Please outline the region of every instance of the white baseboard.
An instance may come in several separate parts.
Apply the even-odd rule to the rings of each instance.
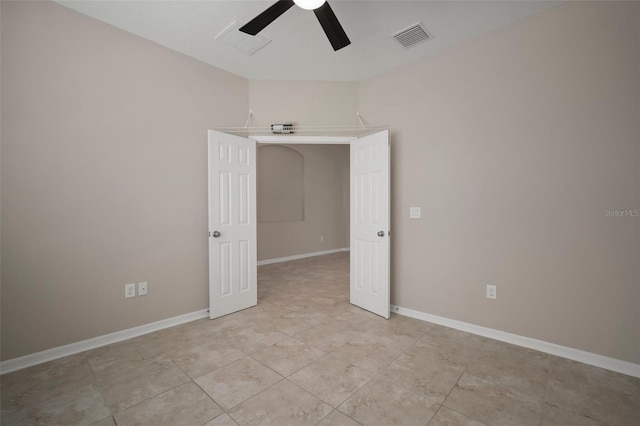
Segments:
[[[633,363],[560,345],[552,343],[481,326],[434,315],[394,305],[391,305],[391,312],[459,330],[519,346],[540,351],[553,355],[624,374],[640,378],[640,364]]]
[[[257,262],[258,267],[259,266],[288,261],[300,259],[317,256],[329,254],[346,251],[350,251],[350,248],[336,248],[338,249],[333,249],[321,251],[290,256],[270,259],[262,260]]]
[[[209,318],[208,309],[204,309],[197,311],[185,314],[143,325],[81,341],[35,353],[12,359],[0,362],[0,374],[4,374],[46,362],[118,342],[189,322],[203,318]]]

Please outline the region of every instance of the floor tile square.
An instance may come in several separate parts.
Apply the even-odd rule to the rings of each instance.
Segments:
[[[332,411],[332,407],[287,380],[283,380],[251,398],[231,410],[228,414],[241,426],[297,426],[314,425]]]
[[[364,425],[409,426],[427,425],[436,412],[439,405],[432,401],[414,394],[404,389],[381,380],[373,380],[364,386],[337,408],[341,411]]]
[[[84,354],[90,365],[93,372],[100,376],[107,376],[130,369],[134,370],[138,368],[140,363],[164,356],[167,349],[183,342],[183,339],[176,339],[185,335],[176,333],[174,329],[162,330],[162,331],[141,336],[88,351]]]
[[[602,423],[615,425],[640,424],[640,379],[628,376],[569,360],[551,356],[549,375],[545,397],[545,401],[554,406],[561,407],[566,410],[595,420]]]
[[[145,425],[152,426],[197,425],[201,425],[223,413],[222,409],[204,392],[192,381],[186,383],[124,410],[114,414],[118,426],[127,426],[132,425],[141,426]]]
[[[524,396],[465,373],[451,392],[444,402],[445,406],[488,425],[505,426],[522,425],[520,426],[538,425],[540,421],[542,412],[542,400],[533,396]]]
[[[544,403],[541,426],[606,426],[604,424],[580,414],[564,410],[547,403]]]
[[[230,348],[236,349],[248,354],[258,351],[286,339],[290,337],[286,334],[276,331],[263,329],[258,320],[257,322],[227,329],[216,334],[215,338],[224,342]]]
[[[425,336],[426,332],[421,329],[416,327],[411,323],[399,322],[397,321],[393,323],[388,322],[377,327],[372,328],[366,331],[367,334],[376,338],[382,343],[391,348],[405,350],[412,346],[419,338]]]
[[[374,373],[382,368],[387,366],[401,355],[402,351],[383,344],[377,339],[372,336],[364,334],[329,353],[330,356],[344,360],[355,366]]]
[[[281,376],[250,357],[247,357],[195,379],[195,382],[217,403],[224,409],[227,410],[242,402],[261,391],[282,379]]]
[[[276,331],[285,334],[289,336],[293,336],[312,327],[320,324],[321,322],[298,314],[295,312],[265,321],[256,326],[256,331]]]
[[[195,378],[247,356],[244,352],[230,347],[223,341],[215,340],[194,343],[177,348],[171,352],[171,357],[175,364],[183,370],[188,375],[192,378]]]
[[[372,373],[357,367],[347,361],[329,356],[325,356],[290,376],[290,380],[299,385],[311,393],[317,396],[334,407],[336,407],[374,376]]]
[[[96,383],[91,369],[85,357],[81,354],[64,358],[3,375],[0,379],[0,394],[1,416],[3,417],[9,414],[34,405],[65,393],[70,392]]]
[[[40,425],[90,425],[103,419],[111,414],[98,388],[94,384],[86,386],[66,393],[60,394],[52,398],[3,417],[1,424],[5,426]]]
[[[112,367],[100,370],[94,370],[98,384],[110,409],[114,412],[120,411],[190,380],[165,354],[151,359],[144,359],[123,363],[123,369]]]
[[[333,321],[341,321],[345,323],[345,325],[359,331],[366,331],[383,324],[388,320],[381,317],[354,306],[350,309],[335,317]]]
[[[469,363],[467,371],[474,376],[512,390],[534,395],[540,399],[544,394],[548,375],[549,355],[533,350],[516,346],[501,342],[489,340],[477,354],[474,360]]]
[[[325,355],[323,352],[305,343],[299,341],[293,338],[289,338],[253,354],[252,357],[284,376],[288,376],[293,373],[304,367],[315,360]]]
[[[453,364],[439,358],[422,355],[418,355],[412,352],[408,352],[403,354],[387,367],[380,371],[380,377],[394,384],[410,391],[420,396],[429,398],[441,404],[464,372],[465,368],[457,364]]]
[[[323,323],[297,334],[295,338],[317,348],[323,352],[327,353],[358,337],[362,333],[339,323]]]
[[[465,366],[469,364],[478,357],[478,355],[485,343],[488,339],[468,333],[441,326],[435,326],[414,344],[408,351],[418,353],[422,355],[436,356],[448,362]]]

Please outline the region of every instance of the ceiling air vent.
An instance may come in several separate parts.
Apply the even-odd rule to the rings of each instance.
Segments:
[[[264,47],[272,41],[259,35],[251,36],[245,33],[239,31],[240,25],[238,22],[234,21],[229,25],[219,34],[215,38],[243,52],[248,55],[252,55]]]
[[[392,35],[403,47],[408,48],[413,46],[423,41],[431,38],[431,35],[427,31],[423,23],[419,22]]]

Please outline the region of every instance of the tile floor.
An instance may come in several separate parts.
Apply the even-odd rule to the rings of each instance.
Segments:
[[[259,306],[214,321],[201,320],[2,376],[1,383],[1,425],[187,425],[227,426],[238,425],[382,425],[549,425],[610,426],[640,425],[640,380],[545,354],[399,316],[386,320],[348,304],[348,252],[259,267]]]

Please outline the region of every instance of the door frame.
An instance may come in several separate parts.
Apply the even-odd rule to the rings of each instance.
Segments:
[[[327,144],[329,145],[344,144],[350,145],[352,141],[359,139],[358,137],[342,136],[288,136],[284,135],[280,136],[260,136],[248,135],[247,137],[254,140],[260,144],[305,144],[322,145]]]

